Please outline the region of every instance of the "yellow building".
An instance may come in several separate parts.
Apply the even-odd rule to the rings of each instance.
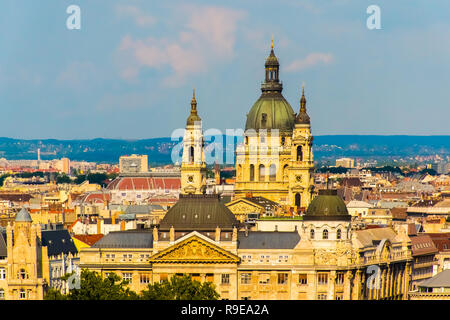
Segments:
[[[60,279],[63,275],[74,270],[79,262],[78,253],[67,230],[59,229],[41,230],[41,225],[33,222],[30,215],[26,209],[22,209],[17,215],[13,224],[7,224],[6,235],[0,234],[0,299],[13,300],[42,300],[47,287],[54,287],[62,290],[66,288],[66,284]]]
[[[130,281],[130,288],[138,292],[147,287],[147,283],[155,283],[179,274],[190,274],[194,279],[213,282],[222,299],[301,299],[318,300],[403,299],[407,299],[411,267],[411,246],[406,231],[401,229],[397,232],[390,228],[381,228],[365,230],[354,230],[344,203],[334,192],[327,190],[314,199],[305,215],[305,222],[294,231],[284,232],[251,231],[241,227],[231,211],[221,204],[217,195],[181,195],[178,203],[170,209],[160,224],[159,228],[109,233],[90,248],[82,248],[80,254],[80,266],[106,275],[113,272]]]
[[[310,118],[306,110],[306,100],[303,89],[300,101],[300,109],[298,114],[294,113],[293,109],[282,94],[283,86],[279,79],[279,62],[273,51],[273,42],[270,54],[265,63],[265,81],[261,86],[262,93],[247,115],[243,144],[238,146],[236,150],[236,173],[235,196],[239,198],[247,195],[264,197],[275,202],[304,210],[310,203],[313,191],[313,174],[314,170],[312,146],[313,138],[311,134]]]

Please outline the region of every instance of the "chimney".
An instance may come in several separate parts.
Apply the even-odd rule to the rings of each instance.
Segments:
[[[273,231],[277,232],[278,230],[278,225],[275,225],[275,230]]]
[[[116,224],[116,219],[115,215],[112,215],[112,223],[113,225]]]
[[[245,226],[245,236],[248,237],[248,226]]]
[[[156,225],[153,229],[153,241],[156,242],[158,241],[158,231],[156,227]]]
[[[173,226],[171,226],[170,231],[169,238],[170,242],[174,242],[175,238],[175,231]]]
[[[122,220],[120,223],[120,230],[123,231],[125,230],[125,220]]]
[[[220,241],[220,237],[221,231],[219,227],[217,225],[215,233],[215,241],[218,242]]]
[[[97,234],[100,234],[101,232],[101,221],[102,223],[101,219],[97,219]]]
[[[232,240],[234,242],[238,241],[237,240],[237,228],[235,227],[233,227]]]

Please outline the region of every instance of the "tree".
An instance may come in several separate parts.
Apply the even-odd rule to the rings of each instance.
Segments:
[[[44,296],[44,300],[67,300],[67,296],[62,294],[59,290],[52,288],[49,288]]]
[[[81,271],[80,284],[79,289],[71,289],[70,292],[66,295],[61,294],[57,289],[49,289],[44,299],[49,300],[138,300],[140,296],[133,291],[126,287],[128,281],[123,281],[119,276],[113,273],[109,274],[108,277],[104,278],[96,272],[84,269]],[[61,280],[67,280],[70,274],[66,274]]]
[[[169,281],[164,279],[161,283],[149,284],[148,289],[141,292],[141,298],[144,300],[216,300],[221,296],[216,292],[214,284],[207,282],[202,283],[193,279],[188,274],[183,276],[173,276]]]
[[[68,184],[72,183],[72,181],[69,176],[68,176],[65,174],[61,175],[58,175],[56,178],[56,183],[59,184]]]

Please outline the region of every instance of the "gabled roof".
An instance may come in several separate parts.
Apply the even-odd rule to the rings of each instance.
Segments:
[[[300,239],[299,233],[295,231],[291,232],[255,231],[249,231],[247,236],[244,232],[238,232],[238,248],[241,249],[293,249],[299,243]]]
[[[151,257],[149,261],[152,263],[238,263],[241,259],[234,254],[220,247],[203,237],[194,234],[157,253]]]
[[[92,248],[153,248],[153,233],[148,230],[129,230],[127,231],[116,231],[110,232],[93,245]]]

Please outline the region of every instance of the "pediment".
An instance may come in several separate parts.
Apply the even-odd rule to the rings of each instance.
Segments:
[[[229,211],[231,211],[236,214],[245,213],[252,213],[259,212],[264,209],[263,207],[250,202],[250,201],[243,199],[238,199],[225,205],[231,210]]]
[[[239,263],[240,258],[232,253],[225,250],[212,243],[209,242],[195,235],[192,236],[165,249],[150,257],[150,263],[212,263],[210,264],[219,263]]]

